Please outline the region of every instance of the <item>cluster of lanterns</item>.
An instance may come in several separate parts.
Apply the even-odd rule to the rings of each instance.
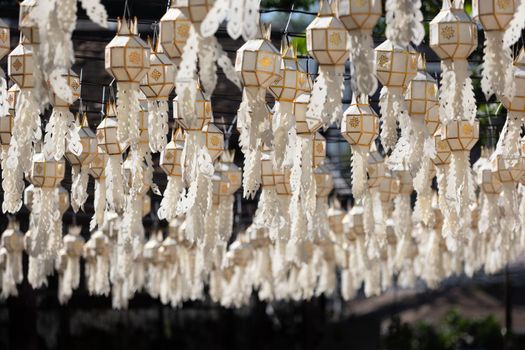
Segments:
[[[81,82],[68,59],[59,61],[58,68],[48,65],[61,52],[49,49],[52,40],[60,41],[66,54],[70,46],[71,26],[55,26],[55,13],[41,12],[40,0],[26,0],[21,3],[20,44],[9,54],[9,28],[0,21],[0,56],[8,55],[9,88],[0,75],[0,133],[4,198],[3,211],[14,215],[24,203],[31,213],[28,233],[22,234],[13,219],[3,234],[0,252],[1,290],[4,297],[16,295],[16,285],[22,281],[22,251],[29,255],[28,280],[35,289],[44,286],[55,271],[59,274],[59,300],[65,304],[79,285],[82,258],[87,288],[92,295],[111,295],[114,308],[125,308],[135,293],[142,290],[166,304],[179,305],[184,301],[204,298],[206,289],[213,300],[227,307],[245,305],[255,290],[261,300],[297,300],[332,294],[339,288],[345,300],[353,298],[363,285],[366,296],[377,295],[391,287],[396,279],[398,286],[410,288],[421,278],[432,288],[451,274],[497,271],[523,251],[525,239],[525,195],[524,140],[520,139],[525,109],[525,50],[512,61],[512,49],[523,24],[525,1],[474,1],[474,16],[487,32],[483,84],[486,95],[496,94],[508,111],[507,121],[495,150],[486,150],[472,167],[468,155],[480,136],[467,58],[477,46],[477,26],[463,9],[462,1],[444,0],[442,10],[430,23],[430,46],[442,60],[441,85],[426,71],[425,58],[410,46],[420,44],[424,35],[420,1],[390,0],[386,3],[387,40],[374,49],[370,34],[382,13],[380,0],[320,2],[318,15],[306,29],[307,50],[319,67],[315,80],[301,67],[294,47],[284,40],[279,51],[270,40],[270,26],[258,25],[258,1],[175,0],[160,21],[159,38],[149,44],[139,37],[137,20],[119,19],[116,37],[105,47],[105,68],[117,84],[116,99],[106,104],[105,115],[95,131],[90,128],[85,114],[74,117],[69,108],[81,96]],[[234,162],[235,152],[225,149],[224,133],[215,125],[210,98],[217,82],[216,63],[243,91],[236,122],[245,165],[242,171]],[[329,197],[334,187],[331,173],[323,166],[327,143],[319,131],[334,123],[340,125],[342,137],[351,145],[353,204],[345,208]],[[95,180],[94,211],[87,241],[81,235],[81,227],[71,226],[63,236],[62,216],[71,206],[75,212],[85,209],[89,176]],[[235,195],[241,188],[245,198],[259,198],[252,225],[232,238]],[[226,18],[228,34],[235,39],[242,36],[247,42],[239,48],[233,65],[213,35]],[[149,190],[163,197],[155,215],[171,224],[167,234],[152,228],[148,240],[141,219],[152,211]],[[341,100],[346,59],[350,58],[352,102],[343,112]],[[91,19],[104,26],[108,17],[98,1],[86,2]],[[163,194],[153,182],[154,153],[168,180]],[[369,105],[369,96],[375,92],[379,81],[382,86],[380,102],[381,116]],[[40,114],[49,102],[54,109],[42,134]],[[61,187],[68,161],[73,176],[71,192]],[[169,131],[169,96],[176,90],[173,106],[174,127]],[[76,1],[67,1],[71,8],[64,6],[74,24]],[[267,94],[274,97],[274,107],[267,105]],[[417,194],[414,208],[410,200],[414,190]],[[378,151],[379,141],[388,153]],[[436,176],[437,190],[431,186]]]

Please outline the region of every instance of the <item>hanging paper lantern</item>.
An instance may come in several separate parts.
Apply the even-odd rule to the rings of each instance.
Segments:
[[[259,168],[262,190],[258,204],[258,207],[254,218],[254,222],[257,227],[269,227],[270,237],[273,240],[277,238],[275,231],[280,224],[280,212],[279,201],[276,190],[276,174],[273,157],[273,153],[271,147],[264,145],[261,154],[260,168]]]
[[[23,276],[22,255],[24,248],[24,237],[19,228],[19,223],[11,219],[10,219],[6,230],[2,233],[1,240],[1,244],[2,250],[5,250],[5,264],[2,269],[2,297],[6,298],[10,296],[17,296],[18,294],[16,285],[23,281]]]
[[[124,145],[120,140],[118,136],[118,123],[115,117],[115,104],[110,104],[107,111],[108,115],[104,118],[97,128],[96,133],[99,151],[105,153],[108,158],[105,167],[105,191],[107,198],[108,209],[115,211],[119,213],[123,211],[124,199],[122,172],[122,154],[125,149]]]
[[[17,84],[15,84],[8,90],[7,94],[7,98],[9,114],[14,118],[15,117],[17,102],[18,104],[18,99],[21,91]]]
[[[38,4],[38,0],[25,0],[20,3],[19,20],[19,28],[24,37],[24,42],[33,45],[40,45],[40,40],[39,29],[37,24],[30,13],[36,8]]]
[[[160,21],[159,32],[159,39],[162,49],[177,66],[179,64],[184,48],[189,37],[191,26],[191,22],[177,6],[177,1],[172,1],[169,10],[163,15]]]
[[[472,84],[468,71],[468,63],[467,59],[477,46],[477,27],[463,9],[463,1],[455,1],[452,5],[451,0],[445,0],[441,10],[435,18],[429,24],[430,36],[430,46],[441,59],[442,75],[440,92],[441,120],[444,124],[451,120],[463,119],[473,121],[476,114],[476,107]]]
[[[73,208],[76,213],[81,208],[82,208],[88,197],[87,190],[89,170],[89,166],[91,162],[97,155],[97,140],[95,134],[90,128],[86,113],[84,113],[76,126],[81,146],[81,153],[77,155],[69,150],[69,147],[66,147],[65,157],[71,165],[72,169],[72,175],[71,200]]]
[[[371,145],[375,140],[379,133],[379,119],[374,111],[368,103],[368,98],[364,95],[357,98],[354,94],[351,104],[343,115],[343,122],[341,126],[341,134],[352,147],[352,191],[354,198],[358,201],[361,199],[366,189],[367,177],[368,153]]]
[[[12,135],[14,121],[14,117],[10,114],[4,116],[0,116],[0,143],[2,150],[2,154],[1,158],[4,159],[7,151],[9,147]]]
[[[349,56],[348,49],[348,35],[345,27],[341,21],[335,16],[336,8],[332,9],[326,0],[321,0],[318,15],[310,24],[306,29],[306,38],[308,53],[319,63],[319,74],[312,88],[312,94],[309,107],[307,113],[313,117],[317,117],[323,120],[324,124],[338,122],[341,114],[341,103],[343,88],[343,81],[344,65]],[[336,6],[336,2],[332,2],[334,7]]]
[[[150,43],[151,48],[150,61],[150,67],[148,72],[141,83],[141,89],[148,100],[148,125],[151,152],[159,152],[163,150],[167,143],[168,125],[168,106],[167,101],[174,88],[175,71],[175,67],[166,53],[159,51],[158,42],[156,48]]]
[[[429,130],[426,122],[429,117],[430,109],[438,104],[438,98],[437,94],[438,90],[437,82],[426,70],[426,63],[424,57],[420,54],[418,58],[418,71],[416,75],[410,82],[405,93],[405,97],[407,108],[407,112],[410,117],[410,123],[413,131],[413,135],[410,139],[410,154],[408,158],[410,166],[413,172],[417,171],[421,162],[421,158],[424,156],[431,158],[432,154],[430,150],[432,143],[432,137],[435,130]],[[432,129],[435,128],[431,125]]]
[[[404,91],[407,87],[410,81],[416,76],[417,70],[417,53],[409,46],[405,48],[396,44],[389,40],[387,40],[375,48],[375,54],[376,74],[379,81],[383,86],[381,91],[380,102],[382,126],[381,135],[381,141],[385,150],[393,149],[397,140],[397,129],[396,122],[405,123],[403,112],[405,110],[404,105]]]
[[[425,116],[425,125],[430,136],[436,135],[435,134],[440,127],[441,125],[439,113],[440,109],[438,104],[437,106],[437,104],[432,107],[429,110]]]
[[[117,34],[111,42],[106,46],[105,53],[105,64],[107,72],[114,77],[117,82],[117,104],[118,138],[121,143],[128,142],[131,148],[131,153],[135,154],[133,158],[135,162],[133,177],[133,187],[139,187],[142,180],[139,172],[135,174],[135,169],[138,169],[145,156],[141,151],[140,142],[140,97],[140,83],[150,70],[150,50],[146,42],[139,37],[137,27],[137,18],[130,22],[125,19],[119,20]]]
[[[71,70],[67,73],[60,76],[67,84],[72,93],[69,100],[65,100],[51,90],[50,102],[53,107],[53,111],[50,117],[49,121],[46,125],[46,131],[44,139],[43,152],[49,157],[53,157],[57,160],[61,159],[66,152],[66,144],[67,146],[67,151],[75,155],[79,155],[82,151],[82,146],[78,132],[79,131],[76,125],[74,116],[69,109],[69,106],[80,98],[80,81],[78,75]]]
[[[80,281],[80,258],[83,253],[85,240],[80,236],[81,230],[81,226],[70,226],[68,232],[63,239],[63,252],[65,253],[62,257],[63,268],[59,273],[59,278],[58,297],[61,304],[67,303],[71,297],[74,290],[78,288]]]
[[[102,230],[97,230],[91,234],[90,238],[84,246],[85,270],[88,292],[93,295],[101,295],[108,296],[110,291],[109,272],[109,240]]]
[[[7,55],[10,51],[10,27],[2,20],[0,20],[0,58],[2,58]]]
[[[235,70],[240,76],[244,88],[242,101],[238,113],[237,126],[240,132],[239,142],[245,157],[244,175],[243,184],[245,197],[253,197],[258,188],[259,179],[255,178],[256,173],[255,169],[260,166],[260,153],[259,148],[262,143],[264,124],[269,122],[267,118],[268,114],[265,97],[267,89],[282,77],[281,66],[281,56],[270,40],[271,27],[262,25],[260,36],[256,39],[250,40],[238,49],[235,64]]]
[[[371,95],[377,90],[377,80],[374,73],[374,61],[372,31],[382,14],[382,8],[381,1],[375,0],[356,1],[346,0],[341,0],[338,4],[338,17],[346,28],[349,34],[349,47],[352,89],[357,94],[366,94]]]
[[[231,238],[233,227],[233,215],[234,217],[233,207],[235,198],[234,195],[242,186],[242,170],[234,163],[235,151],[231,150],[226,150],[222,153],[220,161],[217,165],[217,169],[226,181],[221,182],[221,187],[219,192],[220,196],[219,211],[219,232],[223,241],[226,242]]]
[[[482,66],[482,89],[487,99],[494,93],[499,96],[504,95],[509,97],[514,94],[512,82],[512,53],[511,46],[516,42],[509,39],[506,32],[510,27],[514,17],[518,16],[517,10],[520,2],[516,0],[500,1],[493,0],[485,1],[474,0],[472,4],[472,13],[473,17],[483,28],[485,32],[485,47]]]
[[[273,142],[277,167],[282,167],[285,156],[286,150],[297,145],[293,145],[293,137],[288,137],[293,127],[294,100],[300,96],[310,92],[311,88],[311,83],[309,75],[300,67],[295,50],[286,41],[282,41],[281,52],[282,57],[281,64],[281,73],[282,77],[270,86],[269,90],[275,98],[274,111],[272,121],[272,128],[274,136]]]
[[[33,232],[32,240],[33,244],[32,250],[36,256],[40,255],[48,257],[54,257],[58,252],[61,242],[61,216],[57,217],[57,213],[60,213],[60,199],[59,190],[60,182],[64,179],[65,171],[65,164],[64,160],[57,161],[53,158],[46,158],[43,153],[38,153],[33,156],[31,170],[31,182],[39,191],[39,201],[35,204],[39,206],[39,217],[37,227],[37,231]]]
[[[313,133],[317,131],[321,128],[323,124],[322,119],[318,118],[307,113],[308,106],[310,101],[311,95],[307,93],[299,95],[294,101],[293,106],[293,114],[296,120],[296,130],[297,134],[309,134]]]
[[[184,95],[187,91],[192,89],[190,82],[198,76],[205,90],[209,97],[214,90],[217,82],[217,70],[216,63],[222,68],[226,78],[233,82],[240,88],[240,83],[238,78],[234,73],[233,66],[227,54],[226,54],[215,36],[208,32],[205,37],[201,31],[201,24],[208,15],[216,0],[189,0],[187,1],[179,1],[174,5],[181,11],[191,24],[188,36],[177,75],[176,82],[177,95]],[[251,16],[259,16],[252,12]],[[254,22],[251,26],[258,23]]]
[[[224,137],[222,132],[214,123],[209,123],[203,127],[202,132],[205,138],[205,145],[212,159],[215,160],[221,155],[224,150]]]
[[[31,156],[33,152],[33,145],[40,137],[40,116],[39,103],[33,93],[34,81],[33,77],[35,68],[33,53],[28,45],[21,43],[12,52],[8,57],[8,71],[11,78],[18,86],[21,90],[17,97],[16,110],[16,116],[13,127],[11,142],[8,152],[6,164],[2,169],[3,177],[2,185],[4,190],[4,197],[3,208],[4,212],[16,213],[22,205],[22,195],[24,187],[23,176],[24,173],[29,173],[31,168]]]
[[[175,219],[177,215],[176,211],[178,202],[181,196],[184,192],[184,182],[182,176],[182,164],[181,157],[184,147],[184,135],[181,129],[179,129],[173,132],[171,140],[160,154],[160,159],[159,164],[162,169],[168,176],[168,182],[158,212],[159,219],[170,222]]]

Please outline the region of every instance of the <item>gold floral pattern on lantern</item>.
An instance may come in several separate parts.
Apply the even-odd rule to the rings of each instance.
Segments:
[[[444,38],[448,40],[452,39],[455,35],[455,30],[453,27],[449,26],[445,26],[441,28],[441,34]]]

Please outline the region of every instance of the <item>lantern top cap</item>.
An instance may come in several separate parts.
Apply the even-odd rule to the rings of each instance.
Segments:
[[[107,116],[110,117],[116,117],[117,113],[116,112],[116,103],[114,102],[107,102],[106,105],[106,111],[105,111]]]
[[[294,46],[289,44],[287,38],[285,37],[284,36],[281,42],[281,54],[283,58],[286,58],[297,59],[297,54],[295,49]]]
[[[223,163],[232,163],[234,162],[235,154],[235,150],[231,149],[225,149],[221,155],[221,158],[220,158]]]
[[[81,128],[90,128],[88,119],[87,112],[83,112],[81,117],[78,119],[80,119],[80,123],[79,124]]]
[[[182,128],[179,127],[173,131],[172,140],[177,141],[184,141],[184,134]]]
[[[525,68],[525,47],[522,47],[519,52],[515,59],[514,64],[516,66],[523,68]]]
[[[426,72],[427,67],[426,66],[426,61],[424,53],[418,53],[418,71],[422,72]]]
[[[271,39],[271,23],[266,23],[260,22],[259,27],[259,38],[265,40],[270,41]]]
[[[333,16],[337,13],[337,9],[338,1],[336,0],[332,0],[330,4],[327,0],[320,0],[319,10],[318,13],[318,17],[329,17]]]
[[[116,19],[118,24],[117,29],[117,35],[125,36],[128,35],[138,35],[138,21],[137,17],[133,17],[135,18],[129,20],[125,18],[120,18],[120,17]]]

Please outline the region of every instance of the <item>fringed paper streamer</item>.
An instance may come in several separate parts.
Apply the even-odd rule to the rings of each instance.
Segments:
[[[363,198],[367,187],[367,173],[368,155],[368,151],[359,146],[355,146],[351,148],[353,150],[351,162],[352,174],[352,194],[357,201]]]
[[[513,73],[512,58],[512,52],[511,47],[505,45],[503,40],[504,32],[498,31],[485,31],[484,55],[481,86],[487,100],[494,94],[498,96],[505,96],[509,98],[514,95]]]
[[[474,121],[476,114],[476,102],[473,89],[472,81],[470,77],[468,63],[466,59],[457,59],[453,61],[449,60],[442,60],[441,64],[442,72],[441,86],[439,90],[440,112],[441,123],[446,124],[451,121],[460,119]]]
[[[431,230],[427,245],[425,250],[426,262],[423,268],[423,278],[427,284],[430,289],[435,289],[444,277],[443,265],[442,260],[442,250],[441,252],[442,239],[438,231],[434,230]]]
[[[219,26],[224,20],[228,21],[226,28],[229,36],[233,39],[238,39],[241,35],[245,41],[253,39],[257,36],[257,25],[259,21],[259,10],[260,2],[255,0],[250,0],[246,1],[240,0],[235,0],[231,1],[225,0],[216,0],[201,25],[200,30],[204,37],[211,37],[218,30]]]
[[[53,158],[58,161],[64,156],[66,143],[66,141],[70,152],[78,156],[82,151],[82,145],[80,142],[80,138],[75,123],[75,118],[68,108],[55,107],[47,124],[43,150],[46,157],[49,158]]]
[[[177,176],[169,176],[167,186],[163,195],[158,213],[157,213],[160,220],[167,220],[169,223],[177,217],[177,206],[180,199],[184,197],[185,191],[184,184],[182,178]]]
[[[191,131],[186,138],[185,151],[186,152],[183,158],[189,170],[184,175],[186,182],[190,184],[186,196],[182,197],[177,206],[177,215],[186,214],[186,219],[188,223],[185,231],[186,237],[190,242],[198,241],[202,241],[204,229],[204,215],[211,206],[212,185],[211,181],[214,171],[211,157],[207,150],[203,149],[203,144],[202,135],[198,132]]]
[[[168,125],[168,113],[169,109],[166,101],[148,101],[148,124],[149,144],[151,151],[155,153],[160,152],[165,148],[167,143]]]
[[[45,258],[55,258],[62,244],[61,225],[61,216],[58,205],[59,201],[59,189],[54,187],[52,188],[46,188],[34,189],[39,192],[39,203],[35,202],[33,209],[36,213],[38,220],[36,224],[36,231],[32,233],[32,237],[31,241],[32,245],[31,250],[33,252],[33,256],[41,256]],[[60,230],[57,230],[57,222],[60,226]]]
[[[423,15],[421,11],[421,0],[387,0],[385,5],[386,15],[386,35],[387,39],[403,47],[408,47],[412,41],[415,45],[419,45],[423,39],[425,34],[423,23]]]
[[[280,207],[280,203],[274,187],[264,186],[262,189],[258,204],[258,208],[255,214],[254,223],[257,227],[270,229],[270,237],[273,241],[278,237],[272,234],[278,233],[279,229],[284,223],[281,214],[283,212]]]
[[[21,89],[16,108],[16,113],[17,117],[14,123],[11,140],[5,165],[2,169],[2,175],[3,179],[2,186],[4,190],[4,200],[2,206],[3,212],[16,213],[20,208],[22,204],[22,195],[24,188],[23,176],[30,171],[33,143],[37,140],[41,139],[39,104],[31,90]]]
[[[289,159],[293,157],[291,149],[294,147],[293,142],[297,136],[291,135],[293,126],[293,104],[290,102],[276,100],[274,107],[274,112],[272,118],[273,140],[274,157],[275,167],[280,170],[284,166],[291,166],[293,162]],[[289,160],[285,163],[285,159]]]
[[[312,135],[297,137],[296,146],[294,151],[295,159],[291,170],[290,183],[292,191],[292,195],[290,204],[291,236],[292,241],[296,242],[301,241],[308,237],[308,239],[313,239],[306,228],[308,224],[307,219],[312,218],[315,210],[315,187],[312,189],[315,184],[312,177],[312,164],[313,160],[312,149]]]
[[[344,76],[344,66],[331,66],[319,65],[317,77],[312,88],[311,96],[307,111],[307,118],[314,120],[322,120],[325,126],[335,123],[339,126],[342,113],[342,100]]]
[[[231,237],[233,230],[234,203],[235,199],[233,195],[221,197],[218,216],[219,215],[218,229],[222,242],[228,242]]]
[[[377,89],[378,85],[377,79],[375,75],[375,67],[373,63],[374,58],[372,34],[358,31],[349,31],[350,60],[351,64],[352,90],[364,94],[373,95]]]
[[[243,196],[246,198],[253,198],[260,186],[261,180],[261,167],[262,153],[259,146],[255,150],[245,153],[245,163],[243,169]]]
[[[95,180],[94,205],[94,214],[90,222],[90,230],[94,230],[96,226],[102,227],[104,220],[104,216],[106,208],[106,181],[104,177],[99,177],[101,178]]]
[[[125,201],[123,176],[122,171],[122,155],[108,155],[108,161],[105,168],[105,189],[107,205],[108,210],[120,213],[123,211]]]
[[[414,210],[414,217],[421,221],[426,225],[429,223],[431,212],[432,201],[433,193],[432,188],[433,170],[433,166],[430,160],[424,157],[420,168],[414,179],[414,188],[417,194],[416,202]]]
[[[518,41],[522,34],[522,31],[525,27],[525,1],[520,0],[517,1],[518,5],[514,13],[514,15],[509,25],[506,30],[503,38],[503,42],[505,47],[509,47]]]
[[[0,275],[1,298],[6,299],[11,296],[17,296],[18,294],[17,285],[23,281],[23,275],[22,256],[24,245],[24,238],[19,229],[19,225],[17,222],[10,220],[7,228],[2,235],[0,253],[0,259],[4,259],[2,268],[3,272]]]
[[[393,87],[384,86],[381,91],[379,104],[381,112],[381,142],[386,151],[393,149],[397,141],[397,122],[399,117],[403,111],[403,94],[402,89]]]
[[[85,166],[77,167],[79,166],[72,166],[72,176],[71,199],[71,204],[75,212],[77,212],[81,209],[88,198],[87,188],[89,179],[88,168]],[[96,188],[98,185],[96,183]]]

